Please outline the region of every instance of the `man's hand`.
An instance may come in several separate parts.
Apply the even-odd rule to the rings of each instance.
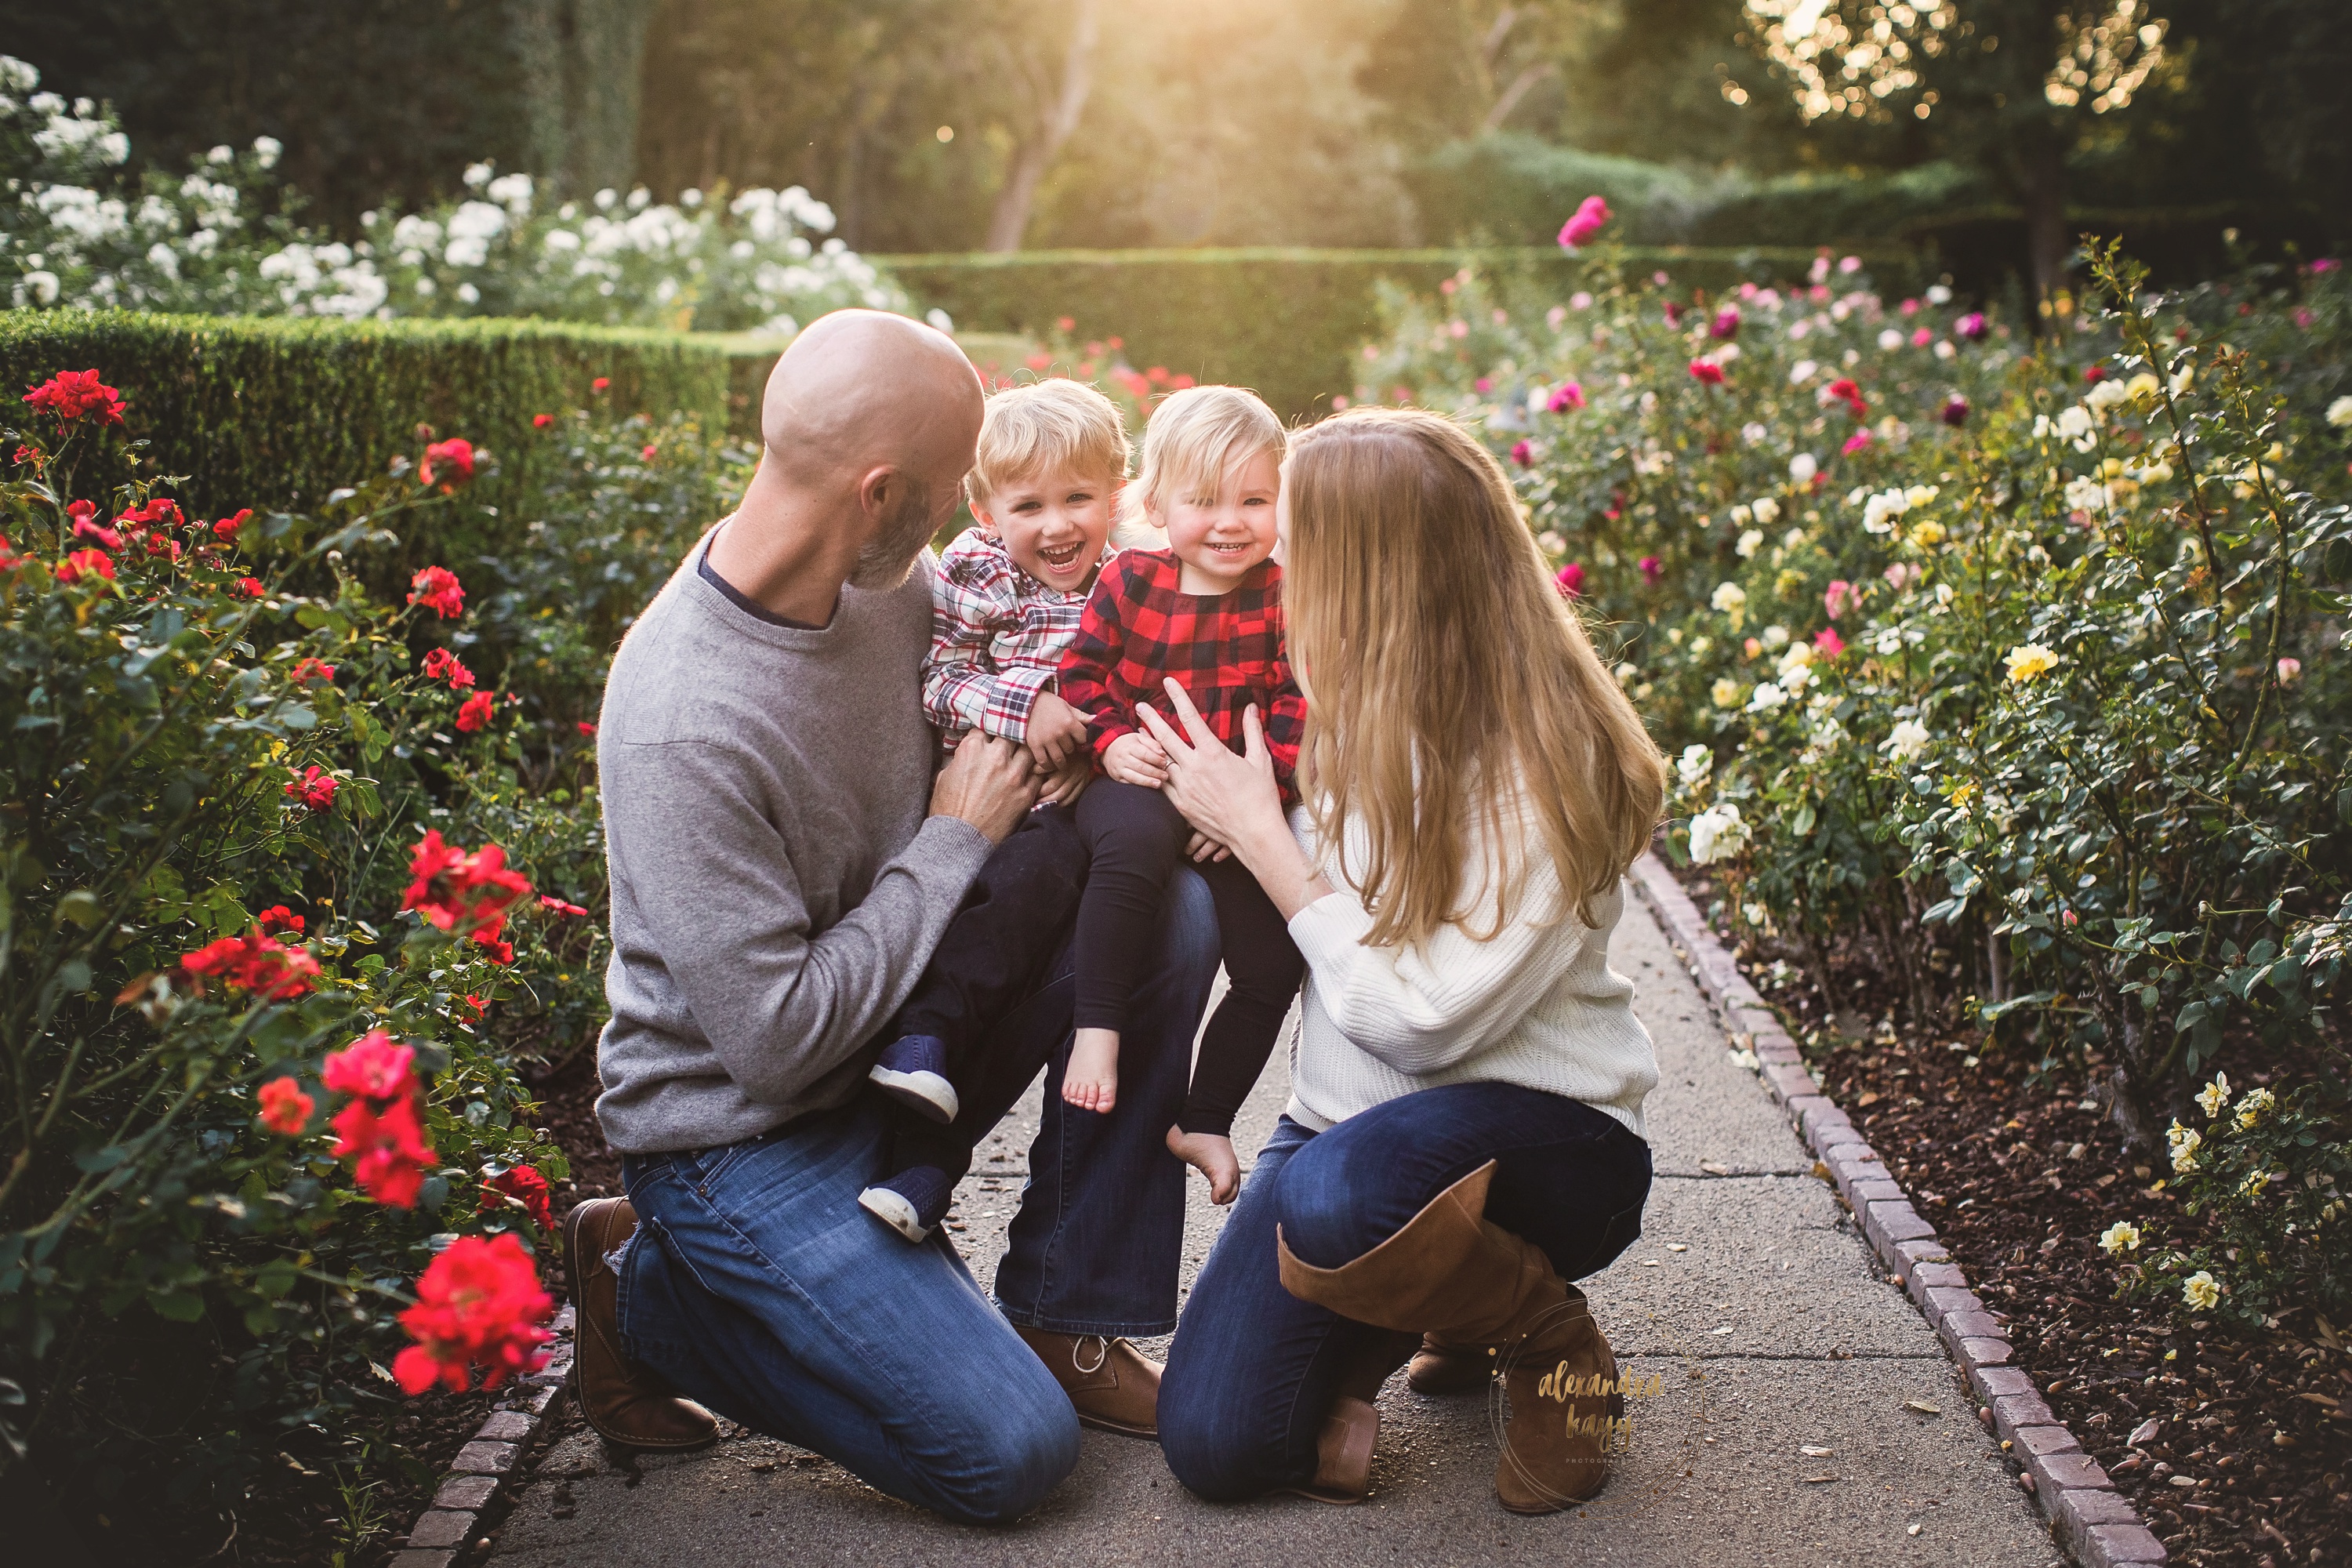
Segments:
[[[1161,788],[1167,782],[1167,753],[1156,741],[1139,731],[1121,735],[1106,748],[1102,759],[1104,773],[1115,781],[1154,789]]]
[[[929,814],[960,817],[979,830],[992,844],[1003,843],[1037,798],[1039,784],[1031,757],[1025,748],[974,731],[965,735],[935,781]]]
[[[1093,764],[1090,757],[1082,752],[1055,770],[1042,790],[1039,799],[1042,805],[1074,805],[1093,776]]]
[[[1086,719],[1073,707],[1054,692],[1040,691],[1033,701],[1027,720],[1026,744],[1034,763],[1041,773],[1055,773],[1067,764],[1074,757],[1085,755],[1089,731]]]

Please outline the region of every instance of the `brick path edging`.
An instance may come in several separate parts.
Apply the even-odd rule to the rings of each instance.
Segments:
[[[1765,1088],[1793,1119],[1817,1161],[1813,1173],[1830,1182],[1849,1205],[1874,1250],[1935,1330],[2006,1454],[2023,1467],[2019,1481],[2039,1502],[2058,1542],[2085,1568],[2139,1568],[2165,1562],[2168,1553],[2100,1467],[2050,1410],[2026,1373],[2014,1366],[2003,1321],[1989,1312],[1900,1186],[1847,1116],[1811,1079],[1799,1049],[1665,865],[1645,852],[1628,874],[1718,1016],[1733,1048],[1752,1050]]]
[[[538,1372],[515,1381],[473,1437],[460,1448],[448,1475],[406,1536],[405,1545],[390,1558],[388,1568],[452,1568],[479,1539],[483,1517],[508,1494],[531,1448],[559,1414],[572,1362],[573,1310],[567,1303],[551,1321],[555,1337],[547,1363]]]

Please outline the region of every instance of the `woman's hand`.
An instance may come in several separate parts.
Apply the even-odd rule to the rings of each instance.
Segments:
[[[1186,735],[1180,734],[1148,704],[1138,704],[1138,715],[1168,760],[1163,792],[1202,838],[1227,847],[1250,869],[1286,920],[1332,889],[1307,860],[1289,831],[1256,706],[1248,706],[1244,714],[1244,753],[1237,757],[1213,732],[1180,684],[1171,679],[1165,682],[1171,709],[1184,726]]]
[[[1238,847],[1254,828],[1261,835],[1276,830],[1286,835],[1278,788],[1255,704],[1244,713],[1245,752],[1238,757],[1215,737],[1181,686],[1171,678],[1165,684],[1171,708],[1185,729],[1181,736],[1147,703],[1138,703],[1137,715],[1166,759],[1163,792],[1199,834],[1220,844]]]

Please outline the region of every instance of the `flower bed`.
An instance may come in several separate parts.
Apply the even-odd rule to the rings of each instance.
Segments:
[[[95,369],[33,387],[6,437],[0,526],[0,715],[13,737],[0,807],[0,957],[10,975],[0,1047],[12,1114],[0,1136],[0,1373],[25,1398],[0,1415],[52,1506],[102,1556],[200,1557],[233,1533],[249,1561],[353,1552],[411,1510],[442,1460],[417,1440],[471,1429],[460,1390],[530,1366],[551,1300],[536,1260],[553,1239],[551,1189],[569,1173],[522,1072],[583,1049],[601,1020],[603,865],[593,774],[593,719],[610,648],[744,463],[690,421],[554,413],[498,460],[458,436],[434,441],[307,516],[247,510],[196,517],[139,475],[126,437],[140,415]],[[507,547],[416,570],[390,603],[368,594],[361,569],[413,520],[477,510],[469,488],[502,459],[523,503],[464,526]]]
[[[2042,1372],[2120,1419],[2126,1400],[2159,1414],[2168,1504],[2144,1499],[2179,1544],[2219,1553],[2255,1540],[2269,1495],[2297,1499],[2295,1558],[2344,1532],[2336,1404],[2347,1394],[2339,1330],[2352,1315],[2352,1127],[2342,1031],[2330,1016],[2352,904],[2344,621],[2352,574],[2350,297],[2332,261],[2160,294],[2111,251],[2090,254],[2094,286],[2025,333],[1938,289],[1882,300],[1858,264],[1823,256],[1801,282],[1720,292],[1618,285],[1604,247],[1591,283],[1562,300],[1465,271],[1431,300],[1392,299],[1391,336],[1364,349],[1358,399],[1416,399],[1482,420],[1561,577],[1619,649],[1618,672],[1679,764],[1668,854],[1697,868],[1711,910],[1874,1146],[1938,1194],[1990,1212],[1950,1231],[1973,1277],[2000,1283]],[[2318,1410],[2203,1425],[2197,1400],[2256,1402],[2273,1383]],[[2129,1394],[2107,1349],[2135,1369]]]

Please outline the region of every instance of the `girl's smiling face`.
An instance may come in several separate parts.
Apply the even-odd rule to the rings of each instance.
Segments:
[[[1101,559],[1111,525],[1113,496],[1118,485],[1100,478],[1064,472],[1048,472],[1018,480],[990,498],[985,510],[975,509],[979,522],[1001,538],[1013,564],[1046,587],[1064,593],[1076,593],[1088,587]]]
[[[1180,587],[1183,592],[1207,596],[1227,593],[1272,553],[1276,544],[1276,508],[1280,489],[1279,456],[1264,449],[1223,469],[1216,495],[1173,495],[1163,517],[1154,519],[1166,528],[1170,545],[1181,563]]]

